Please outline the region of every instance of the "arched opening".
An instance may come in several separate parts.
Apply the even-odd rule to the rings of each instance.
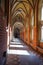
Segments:
[[[41,0],[39,3],[38,10],[39,8],[38,13],[38,41],[39,39],[38,43],[39,41],[38,45],[38,49],[42,54],[43,50],[42,52],[43,44],[43,0]]]
[[[41,26],[41,40],[43,43],[43,26]]]
[[[15,28],[14,31],[14,37],[16,38],[20,38],[20,30],[17,28]]]
[[[38,19],[38,23],[39,27],[38,25],[39,34],[39,38],[38,36],[40,43],[43,42],[43,1],[41,0],[39,3],[39,7],[38,16],[39,14]]]
[[[41,19],[43,22],[43,5],[42,3],[41,12]]]
[[[31,26],[30,25],[31,29],[31,34],[30,32],[31,40],[32,43],[34,36],[34,14],[32,9],[31,18],[31,24],[30,22]]]
[[[13,26],[12,27],[12,32],[10,38],[11,36],[11,41],[15,40],[13,39],[16,38],[20,38],[20,32],[23,31],[24,27],[23,23],[21,22],[15,22]]]

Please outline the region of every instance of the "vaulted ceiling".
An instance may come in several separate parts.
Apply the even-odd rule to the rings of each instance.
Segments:
[[[10,0],[10,7],[11,17],[14,25],[14,21],[25,21],[23,20],[26,15],[29,14],[30,14],[30,8],[33,9],[34,9],[36,2],[40,0]]]

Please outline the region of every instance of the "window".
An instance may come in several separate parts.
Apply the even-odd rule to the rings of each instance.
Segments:
[[[43,20],[43,7],[42,5],[41,12],[41,20]]]
[[[34,16],[32,16],[32,27],[34,24]]]
[[[32,40],[33,40],[33,36],[34,32],[33,32],[34,20],[34,16],[32,14],[32,24],[31,22],[32,28],[32,34],[31,32],[32,36]]]
[[[41,28],[41,41],[43,41],[43,25]]]

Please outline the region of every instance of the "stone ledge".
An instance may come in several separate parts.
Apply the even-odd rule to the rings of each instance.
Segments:
[[[37,47],[38,51],[43,54],[43,48],[39,47]]]

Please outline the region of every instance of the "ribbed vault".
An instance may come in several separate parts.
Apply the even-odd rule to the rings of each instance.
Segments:
[[[36,2],[40,0],[11,0],[13,1],[10,0],[10,6],[11,18],[12,19],[11,22],[14,22],[15,16],[19,15],[19,13],[24,19],[25,17],[26,15],[31,13],[29,13],[30,9],[30,8],[34,9]],[[23,16],[24,16],[24,17],[23,17]]]
[[[14,26],[13,24],[13,29],[16,28],[20,29],[18,30],[23,30],[24,26],[21,22],[15,22]]]

